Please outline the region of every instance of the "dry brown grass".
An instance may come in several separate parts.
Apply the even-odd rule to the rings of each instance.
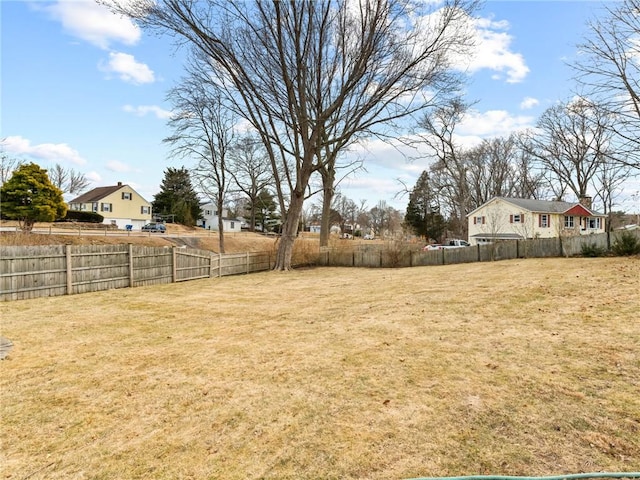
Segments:
[[[395,270],[323,268],[260,274],[0,304],[2,334],[16,344],[7,359],[1,362],[2,478],[20,479],[121,478],[186,479],[308,478],[383,479],[472,474],[542,475],[589,471],[640,471],[640,260],[625,258],[524,260]]]

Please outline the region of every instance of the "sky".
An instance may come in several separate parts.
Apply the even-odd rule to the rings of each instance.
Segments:
[[[128,184],[149,201],[158,193],[166,168],[192,167],[189,161],[169,158],[169,148],[161,141],[172,133],[167,125],[171,107],[165,95],[183,76],[183,52],[174,46],[170,38],[157,36],[138,28],[127,19],[114,15],[91,0],[25,1],[0,0],[1,55],[0,74],[0,136],[3,140],[2,150],[7,156],[35,162],[47,169],[57,164],[85,174],[93,187],[114,185],[118,182]],[[458,132],[462,141],[470,145],[482,139],[508,135],[512,131],[534,126],[538,117],[555,102],[572,98],[571,69],[566,65],[576,57],[577,45],[587,33],[586,21],[603,14],[603,4],[598,1],[497,1],[489,0],[484,3],[475,20],[477,49],[467,68],[467,100],[476,102]],[[352,154],[363,160],[365,169],[340,182],[340,192],[357,203],[365,199],[370,209],[381,200],[403,212],[409,197],[398,195],[405,185],[412,187],[420,174],[432,162],[427,158],[410,158],[400,150],[378,141],[372,141],[355,148]],[[616,209],[640,213],[639,182],[633,180],[625,184]]]

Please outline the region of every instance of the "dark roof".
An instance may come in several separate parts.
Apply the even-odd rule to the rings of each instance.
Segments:
[[[526,199],[502,197],[497,198],[533,212],[556,213],[563,213],[577,204],[561,201],[552,201],[532,199]]]
[[[501,200],[512,204],[532,212],[541,213],[554,213],[561,214],[578,205],[582,206],[584,208],[594,216],[604,216],[604,215],[584,206],[577,202],[553,201],[533,199],[527,199],[504,197],[495,197],[487,202],[488,203],[494,200]]]
[[[91,190],[70,201],[69,203],[88,203],[98,201],[126,186],[127,185],[116,185],[114,186],[98,187]]]

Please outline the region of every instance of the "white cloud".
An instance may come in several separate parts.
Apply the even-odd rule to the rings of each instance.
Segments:
[[[148,114],[156,115],[155,116],[160,119],[168,119],[172,117],[172,112],[161,108],[161,107],[153,105],[142,105],[135,107],[131,105],[126,105],[122,107],[124,111],[135,115],[141,117],[145,116]]]
[[[131,166],[124,163],[116,160],[112,160],[112,161],[107,162],[106,167],[109,170],[120,173],[132,172],[134,170]]]
[[[85,176],[87,179],[96,184],[100,184],[102,182],[102,178],[100,174],[94,171],[91,171],[87,173],[86,172]]]
[[[475,28],[475,52],[464,64],[464,68],[471,73],[484,69],[488,69],[498,72],[491,77],[497,80],[501,80],[506,76],[506,83],[518,83],[524,80],[529,71],[523,56],[510,50],[512,38],[506,31],[510,24],[506,21],[495,21],[489,18],[479,18],[474,20]]]
[[[112,13],[107,7],[98,4],[92,0],[59,0],[52,5],[45,7],[52,17],[63,25],[64,30],[70,34],[103,49],[107,49],[111,43],[116,42],[128,45],[135,45],[141,37],[140,29],[129,19]]]
[[[537,99],[530,97],[525,97],[520,104],[520,108],[524,110],[533,108],[539,104],[539,102]]]
[[[490,110],[483,113],[475,111],[468,112],[458,126],[457,133],[462,136],[470,136],[488,138],[500,136],[507,136],[512,132],[532,127],[536,118],[529,116],[512,116],[509,112],[502,110]]]
[[[104,72],[117,74],[121,80],[138,85],[148,83],[152,83],[156,80],[154,73],[146,64],[137,62],[133,55],[117,52],[109,52],[109,60],[107,64],[102,63],[98,66]]]
[[[86,160],[82,158],[78,151],[63,143],[54,144],[52,143],[45,143],[36,145],[32,145],[29,140],[20,136],[8,136],[2,142],[3,150],[9,153],[17,155],[24,155],[37,160],[44,160],[52,162],[70,162],[77,165],[82,165],[86,164]]]

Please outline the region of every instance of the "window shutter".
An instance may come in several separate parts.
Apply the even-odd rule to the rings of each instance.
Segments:
[[[525,214],[523,213],[519,214],[521,215],[521,223],[524,223]]]
[[[477,224],[477,216],[476,218],[475,215],[473,220],[475,221],[473,221],[474,225]]]
[[[485,216],[482,216],[482,223],[484,226],[485,222]]]
[[[542,214],[539,214],[539,225],[537,226],[541,227],[542,225]]]
[[[510,223],[513,223],[513,214],[511,214],[510,217]]]

